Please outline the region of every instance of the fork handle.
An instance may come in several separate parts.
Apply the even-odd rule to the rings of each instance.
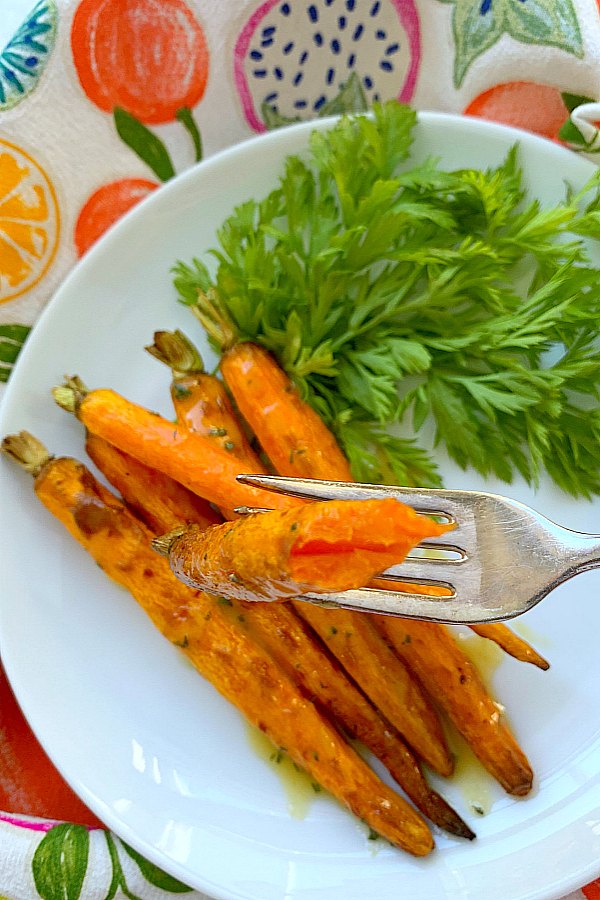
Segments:
[[[576,534],[571,532],[568,545],[565,545],[565,558],[573,560],[564,577],[565,580],[573,575],[586,571],[600,567],[600,535]]]

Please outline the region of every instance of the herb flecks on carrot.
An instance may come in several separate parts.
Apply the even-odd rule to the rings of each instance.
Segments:
[[[242,600],[272,600],[296,597],[309,592],[325,593],[361,587],[375,574],[402,561],[408,552],[424,538],[437,536],[448,529],[393,499],[382,500],[314,502],[299,509],[258,514],[208,529],[191,526],[167,538],[169,563],[176,576],[189,585],[216,595],[232,596]]]
[[[436,702],[446,713],[482,763],[508,793],[523,797],[532,789],[533,773],[527,758],[515,740],[499,708],[487,691],[476,668],[460,648],[446,627],[437,624],[390,617],[375,617],[375,624],[385,635],[396,652],[412,670]]]
[[[324,479],[353,480],[350,468],[333,435],[315,411],[302,400],[297,390],[272,356],[256,344],[240,343],[223,355],[221,362],[222,375],[236,400],[241,413],[259,439],[270,460],[280,474]]]
[[[242,506],[274,508],[284,508],[300,504],[288,498],[240,484],[235,480],[240,471],[239,460],[217,447],[207,437],[192,432],[126,399],[110,389],[87,390],[79,378],[73,377],[52,392],[59,406],[75,414],[88,430],[147,465],[178,481],[194,493],[223,508]]]
[[[213,375],[206,373],[202,359],[196,347],[179,329],[173,332],[157,331],[154,335],[154,343],[145,348],[148,352],[171,369],[172,377],[170,388],[171,398],[178,422],[193,431],[206,436],[222,449],[244,460],[248,473],[260,473],[266,470],[252,449],[242,427],[237,420],[224,383]]]
[[[88,456],[116,489],[127,504],[152,530],[159,531],[170,530],[182,524],[194,523],[205,528],[223,521],[220,514],[214,510],[208,502],[189,491],[178,482],[118,449],[96,435],[88,433],[86,437],[86,449]]]

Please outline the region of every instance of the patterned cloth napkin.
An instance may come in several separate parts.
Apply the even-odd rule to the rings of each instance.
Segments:
[[[0,381],[6,381],[21,346],[40,311],[72,266],[116,219],[174,175],[201,158],[252,135],[293,121],[338,112],[364,109],[374,100],[396,97],[417,107],[479,116],[526,128],[593,156],[600,144],[595,123],[600,115],[600,14],[594,0],[229,0],[40,0],[0,54]],[[0,676],[0,810],[0,893],[13,900],[38,897],[101,900],[116,896],[162,898],[188,889],[149,863],[104,828],[66,786],[28,730],[4,678]],[[600,880],[572,897],[600,900]]]

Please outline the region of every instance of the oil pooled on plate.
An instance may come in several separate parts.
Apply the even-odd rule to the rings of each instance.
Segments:
[[[252,751],[261,759],[267,762],[280,781],[286,796],[288,809],[291,817],[297,819],[303,819],[306,815],[313,800],[322,790],[320,786],[316,784],[304,770],[297,766],[285,752],[276,748],[266,735],[254,726],[247,724],[246,729],[247,742]]]

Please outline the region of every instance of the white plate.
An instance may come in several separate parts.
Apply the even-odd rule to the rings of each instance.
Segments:
[[[554,666],[547,674],[506,659],[494,683],[537,773],[535,794],[523,802],[499,795],[489,815],[474,822],[479,839],[471,844],[438,837],[438,850],[425,861],[416,861],[390,847],[370,844],[363,827],[331,799],[319,795],[302,821],[292,818],[277,774],[250,750],[240,717],[153,628],[128,595],[108,582],[98,568],[36,501],[27,478],[4,459],[0,464],[0,567],[3,589],[0,610],[0,639],[4,664],[25,714],[54,763],[90,808],[131,845],[184,882],[227,900],[329,900],[473,898],[492,900],[554,899],[600,874],[600,693],[598,689],[599,577],[591,572],[562,587],[528,616],[528,623],[541,637]],[[114,387],[133,399],[169,414],[167,371],[141,350],[156,328],[181,327],[190,332],[208,357],[207,347],[189,313],[176,303],[169,270],[176,258],[187,260],[214,245],[215,229],[238,201],[263,195],[273,186],[285,155],[303,148],[313,125],[302,125],[263,136],[223,153],[174,180],[130,213],[76,267],[44,314],[22,354],[6,394],[0,425],[1,434],[25,428],[40,436],[53,452],[83,456],[82,426],[53,405],[48,391],[67,373],[79,373],[88,385]],[[577,187],[593,172],[593,165],[546,141],[498,126],[444,115],[421,114],[412,158],[434,153],[449,167],[497,164],[513,141],[519,140],[530,189],[546,204],[562,197],[564,177]],[[532,504],[551,517],[581,530],[598,531],[600,503],[575,503],[546,484],[535,497],[525,485],[490,485]],[[443,463],[447,485],[479,487],[482,482]],[[456,785],[447,785],[444,793],[465,813],[465,801]]]

